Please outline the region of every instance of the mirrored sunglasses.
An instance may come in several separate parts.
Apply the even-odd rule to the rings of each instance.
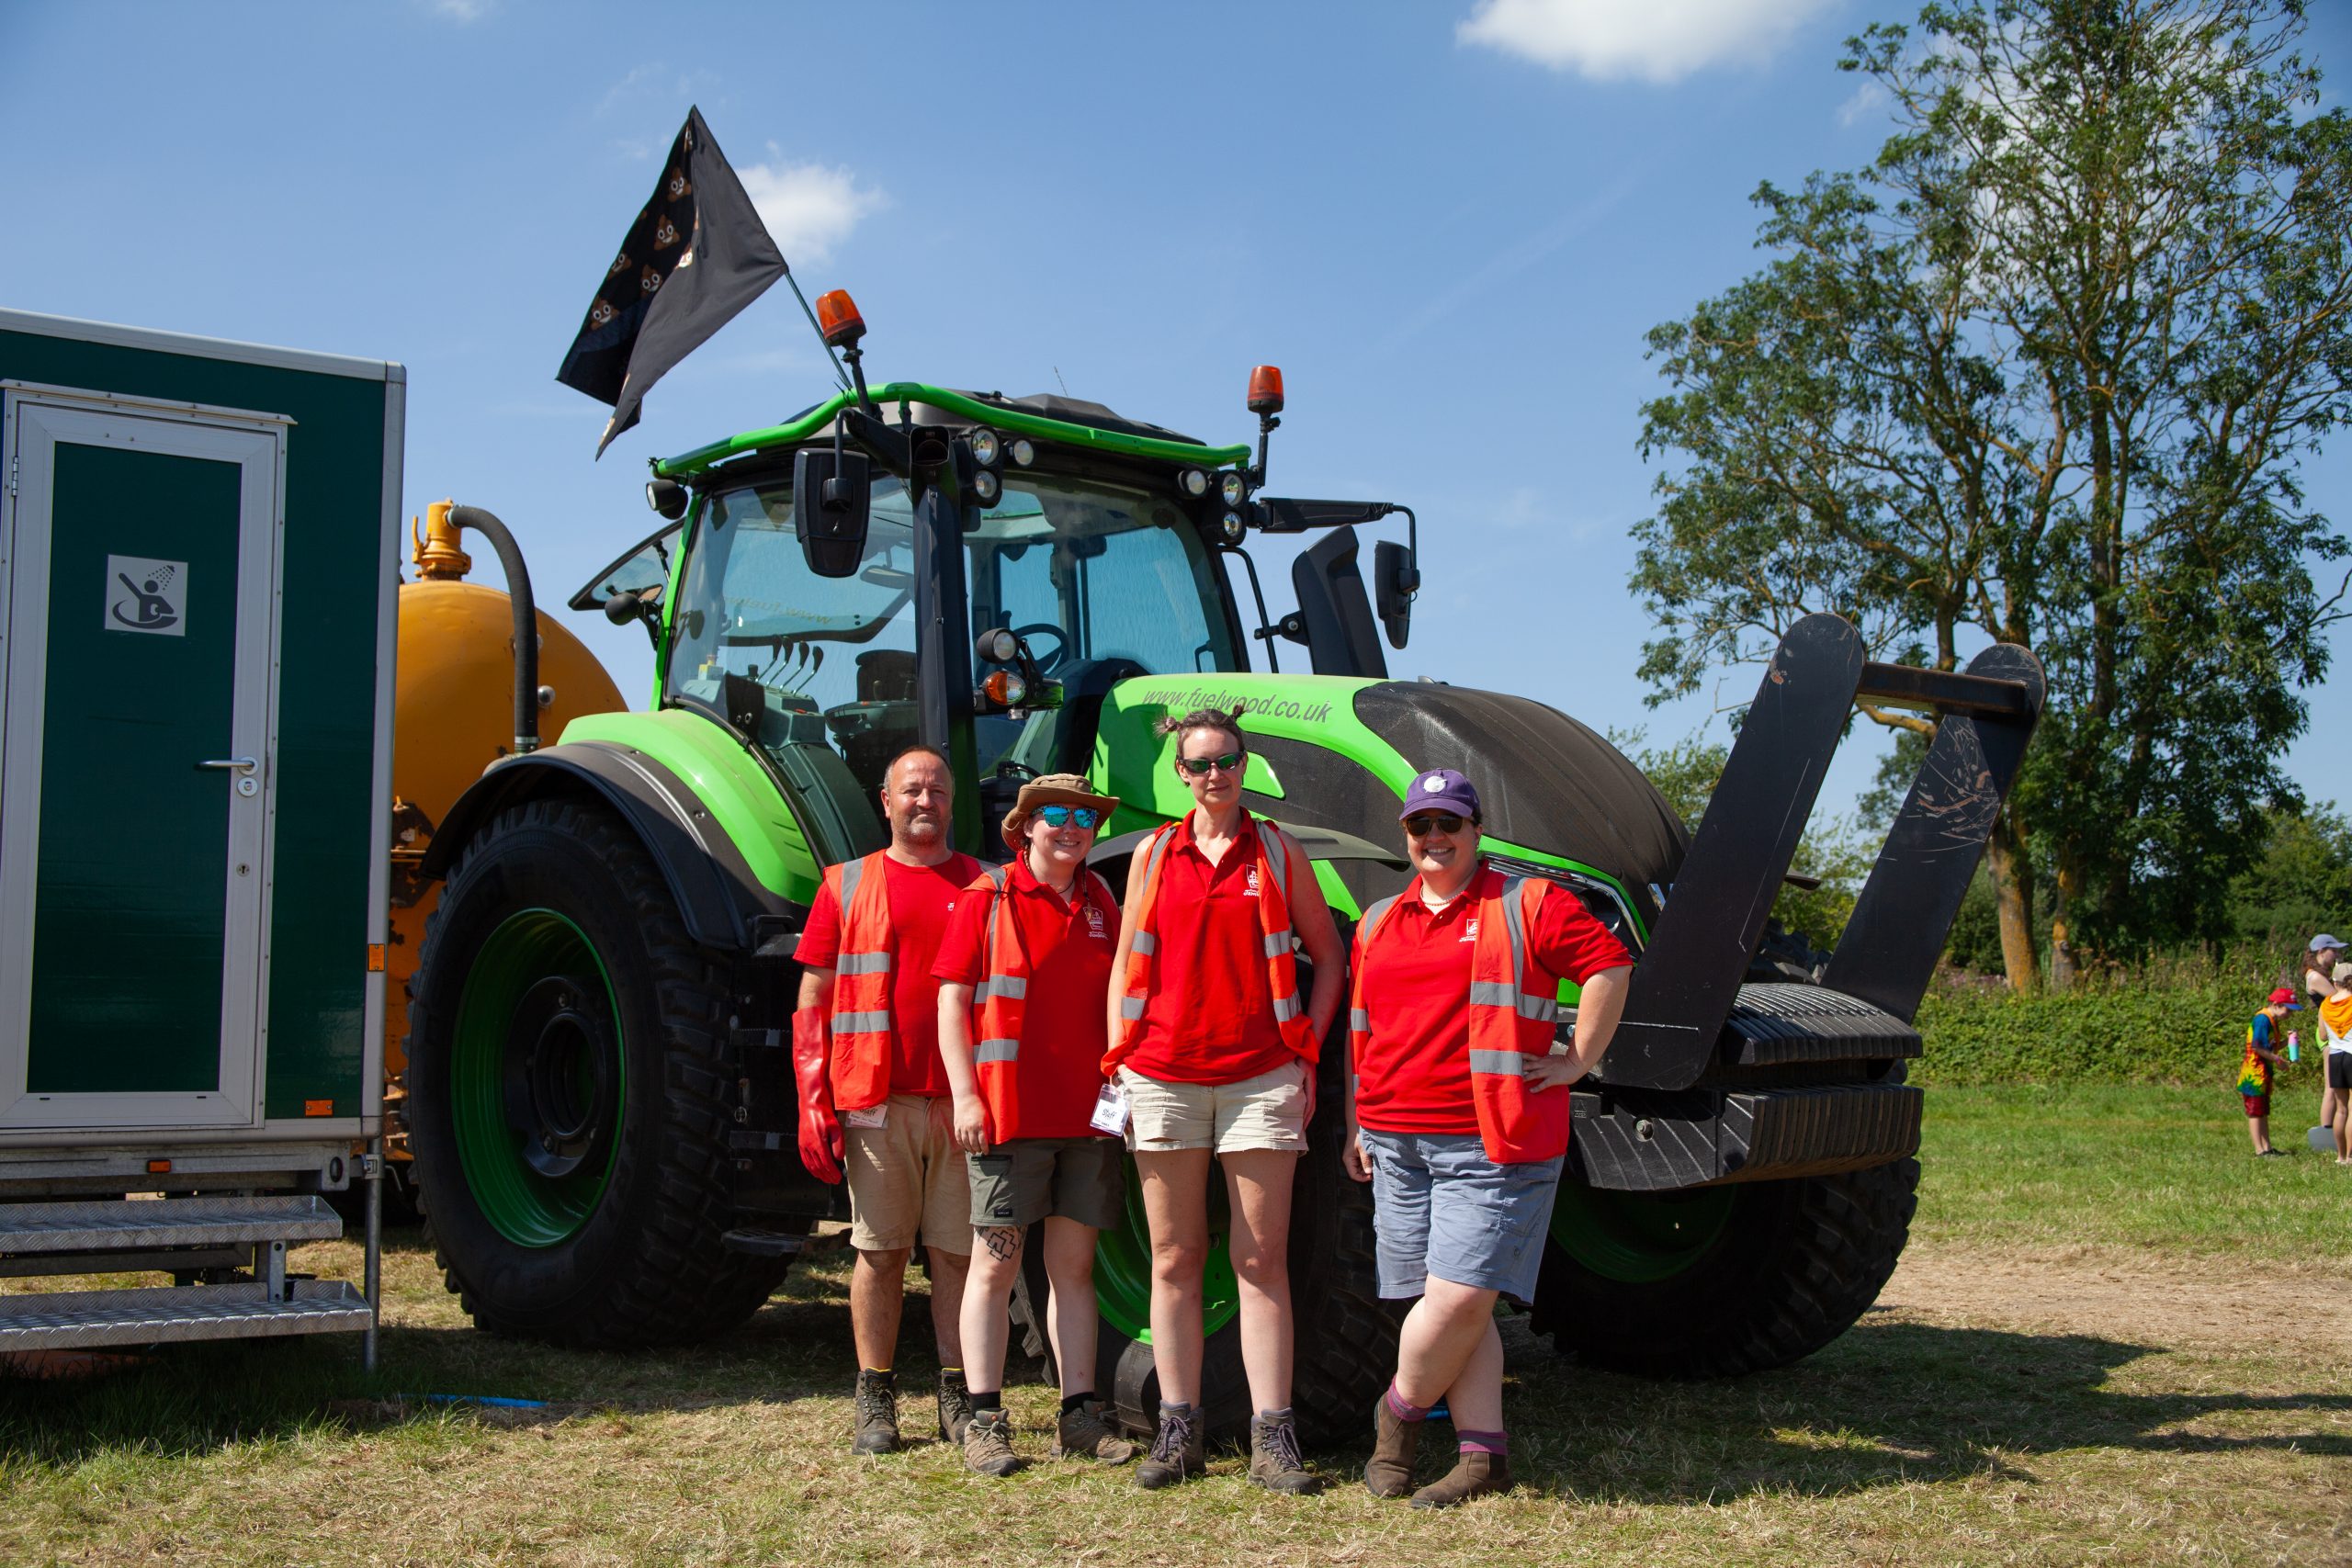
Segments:
[[[1102,815],[1097,808],[1057,804],[1037,807],[1034,815],[1050,827],[1057,829],[1073,825],[1083,831],[1097,829]]]
[[[1194,776],[1205,776],[1213,769],[1228,773],[1236,771],[1242,765],[1243,756],[1238,752],[1227,752],[1213,757],[1178,759],[1179,766]]]

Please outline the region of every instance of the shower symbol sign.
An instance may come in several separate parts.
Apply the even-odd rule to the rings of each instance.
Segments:
[[[188,563],[109,554],[107,558],[107,605],[105,626],[108,630],[184,637]]]

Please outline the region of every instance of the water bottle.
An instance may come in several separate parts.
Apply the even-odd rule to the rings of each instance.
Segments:
[[[2287,1036],[2287,1058],[2291,1063],[2299,1062],[2299,1033],[2291,1030]]]

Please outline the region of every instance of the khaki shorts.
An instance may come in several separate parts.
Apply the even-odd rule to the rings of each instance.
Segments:
[[[846,1156],[844,1164],[852,1215],[851,1246],[862,1251],[891,1251],[913,1247],[919,1233],[924,1244],[956,1255],[969,1255],[972,1244],[966,1157],[953,1138],[952,1099],[908,1095],[888,1098],[885,1125],[878,1128],[852,1127],[842,1114]]]
[[[1169,1152],[1203,1147],[1221,1153],[1263,1150],[1300,1153],[1307,1147],[1304,1129],[1307,1064],[1295,1060],[1267,1073],[1231,1084],[1213,1085],[1156,1080],[1122,1066],[1117,1077],[1128,1092],[1131,1113],[1126,1136],[1127,1147],[1137,1152]]]
[[[1116,1138],[1089,1137],[1020,1139],[991,1146],[987,1154],[969,1156],[970,1188],[969,1220],[973,1229],[1023,1227],[1051,1217],[1065,1218],[1098,1230],[1114,1228],[1125,1223],[1125,1152]]]

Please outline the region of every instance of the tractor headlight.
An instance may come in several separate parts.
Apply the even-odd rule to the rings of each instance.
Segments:
[[[1024,438],[1017,438],[1011,443],[1009,450],[1014,465],[1026,468],[1034,464],[1035,454],[1033,444]]]
[[[1002,454],[1001,443],[994,432],[984,428],[974,432],[969,438],[969,446],[976,462],[986,468],[994,468],[999,462]]]
[[[1238,510],[1228,510],[1223,513],[1219,525],[1223,541],[1229,546],[1238,546],[1242,543],[1246,536],[1246,522]]]
[[[1208,475],[1204,471],[1194,468],[1188,468],[1182,471],[1178,477],[1178,485],[1182,493],[1193,499],[1200,499],[1208,493],[1210,483]]]
[[[1228,471],[1219,477],[1219,495],[1222,502],[1227,509],[1238,509],[1247,499],[1247,484],[1241,473]]]
[[[976,498],[984,505],[993,505],[1000,497],[1002,484],[994,469],[983,468],[978,470],[973,477],[973,489]]]

